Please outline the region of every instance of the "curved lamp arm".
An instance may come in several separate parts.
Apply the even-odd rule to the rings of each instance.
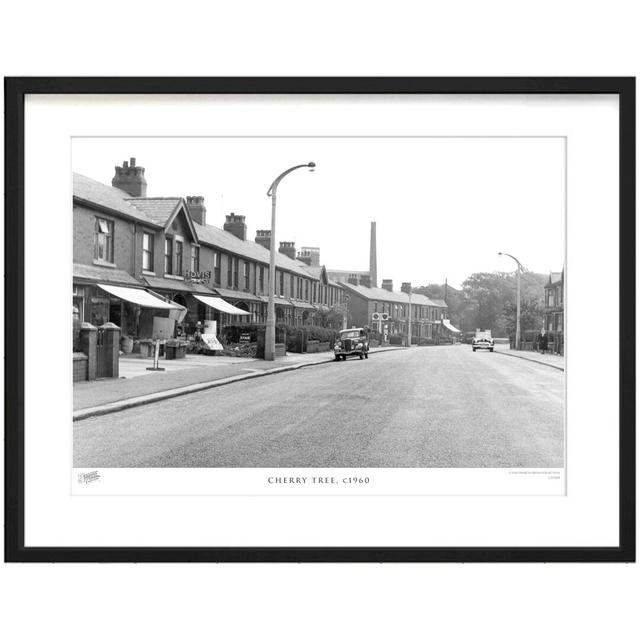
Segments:
[[[520,269],[523,273],[524,269],[522,265],[518,259],[514,256],[508,253],[502,252],[498,252],[499,257],[500,256],[504,255],[510,257],[517,263],[519,271]]]
[[[269,188],[266,196],[273,196],[277,190],[277,188],[281,180],[287,175],[293,171],[300,168],[308,168],[312,171],[316,166],[315,162],[308,162],[310,163],[297,165],[290,168],[285,171],[278,176],[273,182]]]

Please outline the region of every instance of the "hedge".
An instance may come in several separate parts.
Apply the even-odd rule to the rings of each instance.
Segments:
[[[303,332],[305,333],[308,340],[318,340],[321,342],[329,342],[332,347],[339,333],[337,330],[321,327],[308,325],[302,326],[295,326],[282,323],[276,323],[276,342],[282,342],[286,341],[288,349],[298,343]],[[240,335],[248,333],[250,337],[250,342],[257,342],[259,332],[264,331],[266,325],[257,323],[247,323],[241,324],[225,325],[222,329],[222,337],[227,344],[236,344],[240,342]]]

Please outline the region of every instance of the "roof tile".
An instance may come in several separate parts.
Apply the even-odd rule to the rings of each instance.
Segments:
[[[159,226],[153,220],[147,217],[143,211],[139,210],[127,201],[129,194],[120,189],[106,185],[83,175],[75,173],[73,175],[73,196],[75,200],[83,203],[96,205],[135,220],[155,226]]]

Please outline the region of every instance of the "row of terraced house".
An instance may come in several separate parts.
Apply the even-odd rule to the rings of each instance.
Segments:
[[[174,197],[146,197],[147,185],[144,168],[131,159],[116,167],[111,186],[78,174],[73,175],[73,228],[74,234],[73,305],[79,321],[98,326],[110,321],[121,328],[122,335],[151,338],[158,317],[180,320],[180,330],[188,335],[196,330],[197,323],[214,319],[219,329],[228,323],[249,322],[263,323],[266,319],[268,294],[270,230],[258,230],[254,241],[248,240],[245,216],[229,213],[220,229],[207,223],[204,199],[200,196]],[[388,329],[391,333],[407,331],[409,294],[372,286],[370,279],[342,282],[332,279],[325,266],[321,265],[319,248],[305,246],[297,253],[294,242],[280,242],[276,260],[276,321],[292,325],[324,325],[331,311],[350,325],[371,324],[372,309],[388,310]],[[414,335],[432,336],[446,314],[446,304],[413,294],[412,314],[415,325]]]

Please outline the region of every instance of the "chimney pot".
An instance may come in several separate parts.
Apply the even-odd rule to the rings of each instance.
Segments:
[[[290,259],[295,260],[296,255],[295,242],[287,241],[281,241],[280,243],[279,252],[285,255]]]
[[[245,216],[233,213],[227,214],[223,229],[231,233],[241,240],[246,240],[246,231]]]
[[[270,250],[271,238],[271,230],[257,230],[256,233],[255,242],[260,245],[264,247],[265,249]]]
[[[114,176],[112,180],[112,186],[120,189],[126,192],[133,197],[146,197],[147,191],[147,183],[144,174],[145,172],[144,167],[135,167],[135,158],[131,157],[130,162],[123,161],[122,167],[116,167]]]
[[[194,221],[203,226],[206,226],[206,208],[204,204],[204,196],[187,196],[186,199],[188,211]]]

